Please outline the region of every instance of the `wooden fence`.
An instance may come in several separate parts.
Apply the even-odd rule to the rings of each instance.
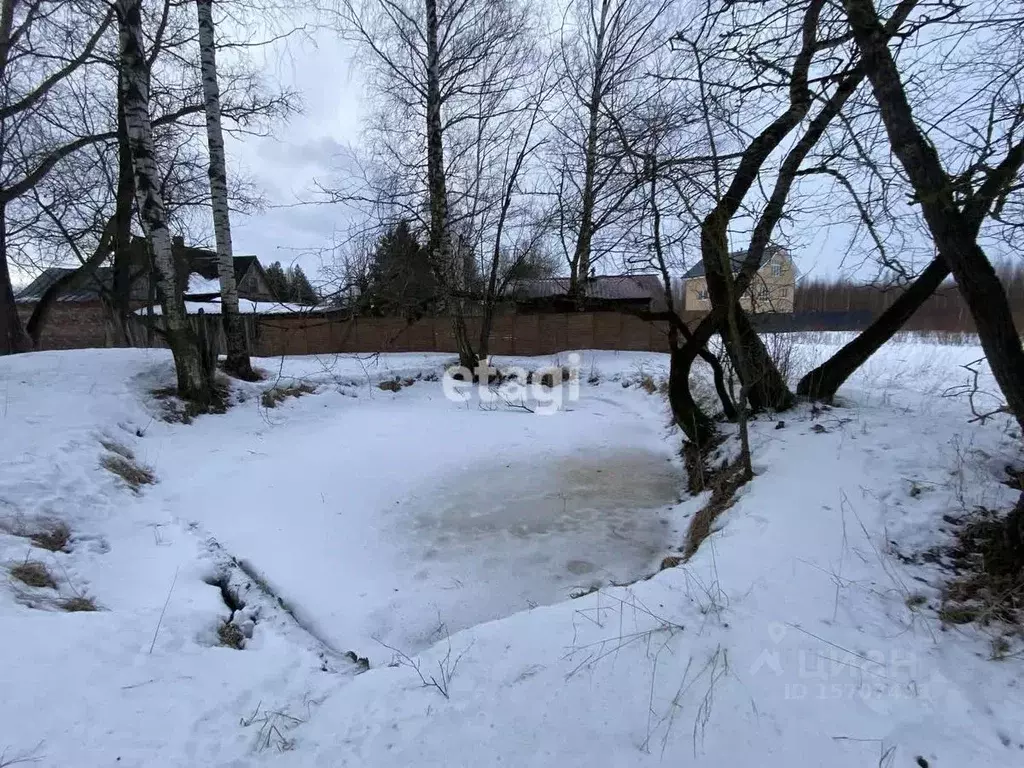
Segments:
[[[267,315],[243,315],[247,341],[252,355],[264,357],[295,355],[368,352],[456,352],[450,317],[425,317],[411,324],[400,318],[352,318],[342,311]],[[555,353],[571,349],[588,349],[668,351],[667,323],[651,323],[620,312],[583,312],[558,314],[502,314],[494,318],[490,339],[490,354],[530,356]],[[204,334],[219,355],[225,352],[225,339],[220,317],[216,315],[189,315],[196,333]],[[480,334],[480,319],[471,317],[466,320],[470,336],[475,343]],[[135,338],[145,339],[145,320],[138,319]],[[153,319],[159,325],[161,318]]]

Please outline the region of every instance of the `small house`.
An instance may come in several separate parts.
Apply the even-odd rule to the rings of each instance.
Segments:
[[[786,249],[773,245],[765,249],[760,265],[748,289],[741,298],[741,305],[746,311],[754,313],[792,313],[794,308],[795,284],[795,270],[792,258]],[[709,312],[711,307],[703,261],[699,262],[683,275],[683,309],[688,312]],[[738,274],[746,255],[745,250],[729,253],[734,276]]]

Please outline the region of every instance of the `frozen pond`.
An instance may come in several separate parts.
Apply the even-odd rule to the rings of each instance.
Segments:
[[[674,441],[665,438],[662,398],[616,385],[585,389],[582,398],[570,408],[550,416],[460,407],[438,397],[437,388],[424,383],[396,394],[375,392],[354,398],[328,392],[290,402],[269,424],[239,410],[180,431],[160,448],[166,481],[152,491],[175,518],[197,523],[236,556],[245,560],[323,637],[340,649],[353,648],[379,662],[391,656],[383,644],[411,652],[436,640],[438,636],[539,605],[552,603],[591,587],[634,580],[655,570],[660,559],[683,541],[683,525],[672,516],[682,486],[681,469],[673,457]],[[198,441],[206,440],[221,457],[214,471],[195,461]],[[230,505],[210,503],[225,483],[232,489]],[[224,432],[214,438],[202,437],[205,428]],[[181,478],[171,476],[172,466],[183,467]],[[241,422],[224,431],[225,420]]]

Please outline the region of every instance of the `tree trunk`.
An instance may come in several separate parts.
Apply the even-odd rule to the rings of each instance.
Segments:
[[[796,394],[817,400],[831,401],[841,385],[885,343],[891,339],[938,288],[950,272],[948,264],[940,257],[933,260],[906,290],[903,294],[861,333],[829,359],[803,377],[798,386]]]
[[[426,30],[426,73],[427,79],[426,116],[427,173],[430,219],[428,248],[435,272],[440,278],[447,295],[448,310],[451,316],[453,334],[461,366],[474,370],[478,363],[465,322],[465,299],[462,295],[464,271],[461,259],[454,256],[449,230],[448,207],[442,125],[437,0],[425,0]]]
[[[108,256],[114,241],[116,220],[112,217],[106,224],[94,253],[77,269],[62,276],[48,287],[37,303],[26,325],[26,330],[32,342],[33,348],[38,349],[40,345],[41,334],[53,305],[63,292],[73,290],[87,283],[95,274],[96,269]]]
[[[872,0],[845,0],[847,16],[894,153],[900,161],[913,187],[938,251],[950,268],[973,318],[990,367],[1011,412],[1024,431],[1024,350],[1014,324],[1005,290],[987,256],[977,242],[977,232],[968,218],[958,207],[952,193],[953,185],[942,165],[936,149],[923,135],[915,122],[898,70],[890,52]]]
[[[131,247],[131,232],[135,190],[133,167],[125,113],[125,80],[120,66],[118,66],[117,113],[118,171],[115,204],[115,230],[112,286],[113,290],[112,311],[114,323],[123,343],[130,347],[135,343],[131,336],[129,319],[132,311],[131,300],[132,282],[133,254]]]
[[[591,261],[594,230],[594,215],[596,203],[596,178],[598,158],[599,121],[603,100],[603,77],[608,13],[610,9],[608,0],[601,0],[601,8],[595,44],[591,88],[587,105],[588,114],[587,133],[584,152],[584,176],[581,194],[581,216],[571,264],[569,294],[574,298],[579,309],[583,309],[586,297],[586,284],[589,277]]]
[[[240,316],[238,292],[235,276],[226,175],[226,164],[221,116],[219,86],[217,74],[215,32],[211,0],[196,0],[198,21],[201,69],[205,107],[209,161],[209,175],[221,297],[221,316],[226,338],[226,356],[225,369],[229,374],[248,381],[255,380],[256,376],[251,366],[243,324]]]
[[[6,222],[5,207],[0,203],[0,355],[26,352],[30,350],[31,346],[29,338],[25,332],[18,314],[9,273],[6,248]]]
[[[674,421],[684,432],[689,440],[701,452],[710,444],[716,433],[714,425],[693,398],[689,383],[690,373],[699,348],[695,343],[691,342],[679,348],[671,350],[668,398]]]
[[[213,378],[202,362],[195,334],[189,325],[182,294],[178,288],[166,213],[160,190],[161,179],[155,158],[149,110],[149,67],[145,56],[141,14],[141,0],[117,0],[116,5],[119,27],[120,59],[125,79],[125,114],[134,171],[137,203],[144,230],[151,243],[155,269],[159,278],[165,332],[175,363],[179,396],[204,407],[214,400]]]
[[[733,293],[732,265],[728,250],[726,229],[728,220],[720,214],[721,205],[704,220],[701,229],[701,247],[709,294],[714,308],[719,309],[715,317],[725,316],[725,322],[718,321],[726,351],[745,391],[749,406],[755,410],[765,409],[784,410],[792,406],[794,397],[755,329]]]

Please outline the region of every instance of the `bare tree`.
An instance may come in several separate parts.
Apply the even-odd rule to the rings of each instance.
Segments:
[[[59,115],[59,104],[71,78],[89,60],[112,21],[112,12],[101,0],[60,3],[55,0],[1,0],[0,5],[0,174],[0,354],[25,351],[31,347],[15,307],[8,263],[8,206],[45,176],[58,161],[82,146],[62,128],[51,123]]]
[[[213,371],[210,362],[201,354],[197,338],[189,323],[182,294],[176,276],[166,212],[160,190],[160,175],[155,157],[149,106],[149,64],[145,54],[141,12],[141,0],[116,0],[125,94],[125,115],[135,179],[135,188],[140,217],[152,249],[155,268],[158,275],[164,321],[164,330],[175,361],[179,395],[201,406],[207,406],[214,400]]]
[[[901,47],[906,66],[922,63],[928,67],[914,79],[931,74],[927,99],[919,99],[910,118],[917,123],[917,134],[901,134],[902,140],[917,142],[925,129],[936,137],[931,143],[944,149],[949,163],[957,167],[951,172],[935,166],[939,156],[933,151],[926,165],[947,175],[951,200],[960,212],[963,235],[975,241],[982,234],[1012,242],[1022,223],[1014,196],[1019,192],[1024,150],[1020,135],[1024,127],[1018,81],[1024,55],[1016,30],[1022,20],[1000,4],[981,2],[962,7],[951,4],[937,4],[909,3],[926,7],[932,25],[962,43],[950,53],[937,55],[930,46]],[[798,393],[829,400],[846,379],[905,324],[953,271],[936,235],[937,256],[907,286],[905,291],[864,331],[801,381]],[[918,183],[905,165],[906,148],[896,154],[906,175],[898,180],[902,189],[909,180],[930,231],[932,225]],[[998,357],[1014,356],[1012,341],[1006,340],[1007,314],[1001,321],[995,316],[980,324],[1004,339]],[[855,6],[847,8],[860,22],[860,43],[868,28],[879,22],[873,7]],[[982,268],[980,289],[972,283],[968,290],[995,290],[994,270]],[[892,84],[893,67],[873,64],[872,85],[877,97],[876,77],[884,77]],[[983,303],[989,312],[999,314],[999,296]],[[894,120],[882,112],[883,139]],[[909,110],[909,95],[898,80],[890,87],[902,91]],[[956,97],[946,100],[937,95],[944,91]],[[876,57],[881,54],[880,43],[873,41]],[[891,29],[896,13],[884,25]],[[925,93],[919,85],[912,93]],[[1003,382],[1008,375],[1003,363]],[[989,334],[989,345],[997,343]]]
[[[845,0],[844,4],[852,33],[862,53],[864,70],[869,80],[894,153],[900,161],[912,186],[939,254],[951,271],[973,318],[991,370],[1006,400],[1008,409],[1024,432],[1024,352],[1004,288],[991,262],[978,241],[978,214],[971,216],[958,201],[958,182],[963,185],[964,177],[956,178],[945,168],[935,144],[927,139],[914,116],[900,71],[888,46],[888,40],[872,0]],[[1016,569],[1024,569],[1024,502],[1023,498],[1006,520],[1005,533]],[[1024,140],[1009,141],[1008,157],[1021,153]],[[1011,115],[1011,126],[1016,129],[1020,108],[1018,103],[1015,115]],[[969,204],[987,204],[972,196]]]
[[[534,24],[529,8],[519,0],[363,0],[344,0],[340,11],[343,30],[371,54],[370,81],[378,96],[379,111],[372,126],[374,159],[368,191],[358,193],[348,188],[330,191],[332,199],[369,205],[387,228],[402,218],[422,222],[430,261],[452,323],[453,338],[462,365],[475,369],[479,356],[466,316],[477,304],[481,289],[491,296],[501,282],[489,267],[501,256],[504,233],[513,211],[512,198],[519,194],[524,165],[539,145],[534,133],[540,107],[530,86],[532,43],[528,36]],[[480,258],[486,229],[488,259]],[[483,307],[488,324],[493,307]],[[500,163],[501,173],[493,173],[492,163]],[[479,280],[480,265],[486,277]]]
[[[640,85],[644,81],[648,62],[666,43],[668,35],[665,26],[670,0],[572,0],[561,31],[558,55],[562,102],[554,125],[558,139],[551,147],[556,154],[555,188],[560,235],[570,274],[570,292],[583,305],[586,279],[602,254],[613,249],[624,232],[615,226],[623,214],[623,206],[634,190],[624,182],[623,149],[611,118],[625,116],[641,104]],[[599,244],[597,239],[605,231],[611,232],[610,242]]]

